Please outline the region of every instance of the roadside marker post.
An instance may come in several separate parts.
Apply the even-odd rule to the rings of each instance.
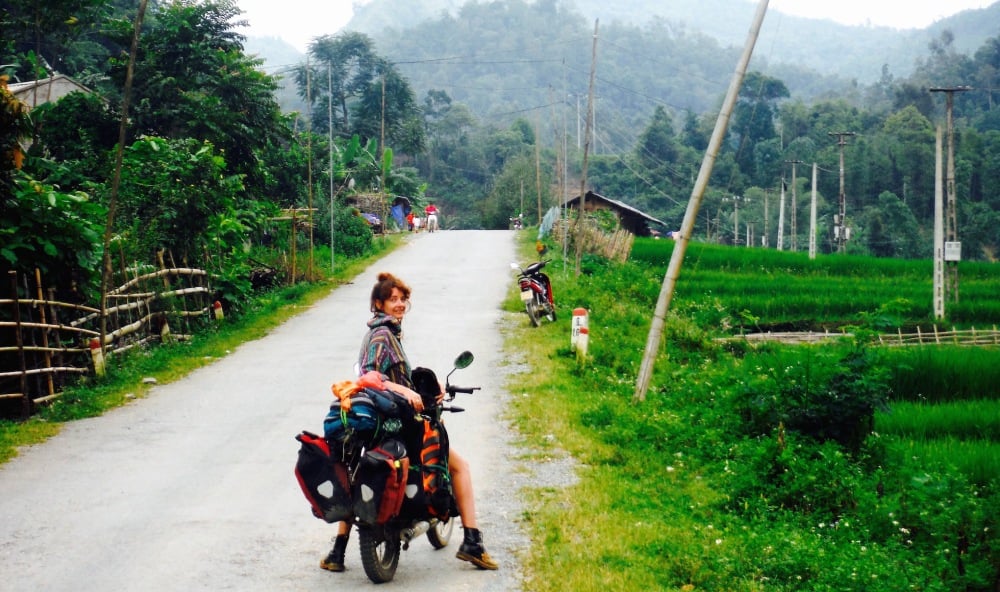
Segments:
[[[578,361],[582,362],[586,359],[589,339],[589,314],[586,308],[575,308],[573,312],[571,330],[571,350],[576,353]]]

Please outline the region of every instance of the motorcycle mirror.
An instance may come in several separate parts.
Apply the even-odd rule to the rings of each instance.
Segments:
[[[455,360],[454,364],[455,368],[459,369],[463,369],[468,367],[474,360],[473,354],[469,351],[463,351]]]

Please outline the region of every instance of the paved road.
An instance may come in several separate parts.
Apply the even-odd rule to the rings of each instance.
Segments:
[[[408,592],[514,590],[520,587],[516,550],[524,541],[507,520],[518,517],[516,495],[504,486],[513,481],[509,431],[500,418],[505,397],[500,331],[504,316],[498,308],[513,278],[507,264],[515,258],[511,232],[450,231],[412,236],[408,243],[320,302],[272,332],[178,382],[156,387],[148,396],[98,418],[74,422],[53,439],[24,451],[0,470],[0,588],[7,591],[356,590],[373,585],[365,578],[353,535],[345,573],[333,574],[317,568],[334,528],[312,517],[292,473],[298,445],[292,437],[302,429],[318,431],[331,398],[329,384],[350,377],[367,318],[370,291],[378,271],[391,271],[411,284],[413,305],[404,327],[404,343],[413,363],[444,372],[462,349],[473,350],[477,362],[454,376],[459,385],[482,385],[483,391],[463,399],[468,412],[448,417],[453,444],[469,458],[474,472],[479,517],[490,551],[502,564],[499,572],[484,572],[454,558],[462,531],[456,528],[450,547],[437,552],[422,538],[403,554],[396,579],[384,588],[406,588]]]

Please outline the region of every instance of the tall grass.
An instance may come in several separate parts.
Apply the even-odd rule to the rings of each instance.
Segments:
[[[893,399],[930,403],[983,399],[1000,400],[1000,348],[991,347],[935,346],[928,345],[898,348],[888,348],[882,351],[883,365],[891,371],[892,377],[890,384]]]
[[[938,438],[950,438],[975,441],[994,441],[1000,443],[1000,399],[995,400],[972,400],[933,404],[905,402],[891,403],[889,410],[876,416],[876,431],[880,433],[907,437],[917,440],[924,440]],[[1000,464],[998,465],[997,475],[1000,475]],[[997,455],[997,462],[1000,463],[1000,455]]]
[[[1000,469],[1000,439],[970,439],[950,437],[939,437],[927,439],[899,439],[896,445],[903,454],[918,459],[927,467],[945,467],[965,476],[971,481],[977,483],[997,483]]]

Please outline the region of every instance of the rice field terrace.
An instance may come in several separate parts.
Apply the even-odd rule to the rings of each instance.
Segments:
[[[677,303],[680,308],[697,309],[696,302],[711,302],[728,317],[729,331],[788,330],[838,331],[861,328],[876,331],[902,331],[939,326],[994,328],[1000,325],[1000,264],[972,262],[959,263],[960,302],[947,304],[948,322],[934,321],[932,306],[932,262],[927,260],[904,260],[841,255],[822,255],[810,261],[807,254],[691,243],[686,253],[678,286]],[[907,441],[916,455],[957,464],[979,483],[1000,476],[1000,348],[947,346],[884,348],[878,352],[879,363],[891,376],[887,407],[877,414],[876,432]],[[664,272],[673,250],[673,241],[637,240],[630,258]]]
[[[538,506],[525,516],[534,529],[530,590],[723,590],[744,591],[915,590],[995,592],[1000,584],[1000,347],[944,345],[882,346],[874,336],[900,331],[977,328],[985,331],[1000,323],[1000,264],[960,264],[961,300],[941,323],[932,318],[931,262],[826,255],[810,261],[806,254],[691,243],[664,324],[664,339],[646,398],[636,402],[633,392],[653,312],[674,242],[637,239],[628,262],[620,265],[585,255],[577,278],[571,261],[554,260],[548,268],[561,312],[558,322],[515,332],[516,350],[528,352],[533,372],[518,378],[517,420],[526,441],[546,455],[555,442],[581,462],[580,483],[564,494],[544,488],[536,492]],[[731,339],[753,331],[850,332],[854,337],[799,344]],[[577,363],[568,346],[570,308],[589,310],[590,344],[586,365]],[[512,293],[508,307],[515,311],[520,303]]]
[[[864,324],[876,329],[911,330],[918,326],[929,329],[934,325],[932,291],[933,263],[928,260],[904,260],[842,255],[821,255],[811,261],[806,254],[753,248],[736,248],[692,242],[687,249],[676,296],[679,301],[717,299],[738,312],[745,311],[740,326],[747,330],[839,330],[843,327]],[[947,303],[948,326],[987,328],[1000,324],[1000,264],[963,262],[959,266],[959,303]],[[673,249],[673,241],[636,240],[631,256],[632,261],[645,263],[665,271]]]

